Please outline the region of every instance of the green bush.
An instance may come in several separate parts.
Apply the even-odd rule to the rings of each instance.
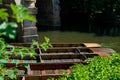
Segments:
[[[90,63],[88,65],[78,64],[73,65],[75,66],[70,67],[70,68],[72,72],[71,74],[66,74],[65,77],[61,77],[57,79],[51,78],[53,79],[47,79],[50,80],[120,80],[120,53],[115,53],[111,54],[110,58],[101,57],[97,56],[91,59],[86,60],[86,62]]]

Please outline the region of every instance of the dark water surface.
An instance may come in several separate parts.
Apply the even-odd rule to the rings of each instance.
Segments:
[[[95,34],[91,33],[87,33],[73,32],[68,32],[54,31],[46,31],[42,32],[39,32],[39,42],[42,42],[43,41],[43,37],[46,36],[50,38],[52,44],[53,43],[98,43],[105,47],[111,48],[117,51],[118,52],[120,52],[120,36],[115,37],[105,36],[95,36]]]

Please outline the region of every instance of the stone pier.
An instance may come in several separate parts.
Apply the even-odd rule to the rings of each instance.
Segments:
[[[60,1],[58,0],[37,0],[36,5],[37,9],[38,7],[38,12],[37,17],[38,21],[37,26],[40,27],[41,30],[41,27],[49,29],[53,28],[52,29],[54,28],[59,30],[61,25],[60,16],[60,5],[59,7]]]
[[[22,21],[24,22],[20,24],[19,25],[17,32],[18,30],[17,39],[16,41],[19,42],[31,42],[34,38],[34,40],[38,40],[38,38],[37,29],[35,25],[36,25],[36,23],[31,21],[25,20],[26,21]],[[11,4],[9,3],[14,3],[18,5],[21,4],[27,8],[29,13],[32,15],[34,15],[36,17],[37,12],[37,8],[35,6],[36,0],[3,0],[3,5],[6,6],[7,4],[7,6]]]
[[[34,22],[25,20],[24,22],[23,20],[23,34],[22,39],[23,37],[23,42],[31,42],[34,38],[34,40],[38,40],[38,38],[37,29],[35,25],[37,24]],[[29,14],[34,15],[36,17],[37,12],[37,8],[35,6],[36,0],[23,0],[25,1],[21,3],[24,5],[27,9],[28,7],[28,10]]]
[[[10,3],[21,4],[25,6],[28,10],[28,11],[30,14],[35,16],[36,17],[37,15],[37,27],[41,29],[42,27],[48,29],[48,30],[52,29],[53,30],[55,29],[60,30],[61,25],[60,16],[60,5],[59,7],[60,1],[58,0],[3,0],[3,4],[4,6],[7,5],[7,6],[11,4]],[[24,23],[19,24],[18,33],[16,41],[19,42],[31,42],[32,40],[33,39],[38,40],[38,36],[37,32],[36,23],[34,22],[29,21],[25,20],[25,21],[22,22]]]

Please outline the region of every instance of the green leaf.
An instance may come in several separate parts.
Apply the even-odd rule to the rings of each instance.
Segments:
[[[1,39],[0,37],[0,50],[3,54],[6,50],[6,47],[7,45],[2,37]]]
[[[28,69],[26,68],[28,68],[28,64],[24,64],[24,66],[23,64],[24,68]]]
[[[9,15],[8,16],[7,9],[2,8],[1,10],[0,8],[0,17],[2,20],[6,20]]]
[[[44,36],[45,42],[49,43],[50,41],[50,39],[49,38],[45,36],[45,38]]]
[[[50,45],[50,39],[49,38],[45,36],[44,38],[45,40],[46,41],[39,45],[46,51],[48,48],[52,47],[51,43]]]
[[[27,8],[26,8],[21,5],[17,5],[11,4],[10,6],[13,12],[13,16],[12,17],[16,19],[18,23],[21,22],[23,22],[23,20],[29,20],[35,22],[36,22],[36,18],[32,15],[29,14]]]
[[[46,43],[42,43],[40,46],[46,51],[48,49],[48,45]]]
[[[0,52],[0,56],[2,54],[1,50]]]
[[[12,39],[14,39],[16,35],[16,30],[18,26],[15,22],[3,22],[0,26],[0,32],[2,32],[4,36],[8,37]]]
[[[16,70],[12,69],[13,70],[7,70],[6,73],[10,79],[16,79],[17,77]]]
[[[4,76],[0,76],[0,80],[4,80]]]

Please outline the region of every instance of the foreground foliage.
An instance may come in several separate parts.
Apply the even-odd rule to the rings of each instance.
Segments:
[[[36,45],[39,50],[41,46],[44,50],[48,50],[46,49],[53,46],[49,43],[50,41],[50,39],[46,37],[44,38],[45,40],[46,41],[40,44],[36,41],[33,40],[33,41],[30,47],[29,48],[23,47],[17,47],[7,44],[3,38],[1,37],[0,38],[0,80],[3,80],[16,79],[18,74],[17,69],[17,67],[19,67],[19,61],[17,62],[13,60],[16,65],[16,66],[9,68],[6,67],[5,63],[10,59],[10,55],[16,55],[14,56],[20,55],[22,60],[26,55],[30,55],[31,57],[35,58],[35,54],[36,54],[34,47],[35,49]],[[7,37],[11,39],[15,39],[17,33],[16,29],[17,30],[19,22],[20,23],[24,21],[22,20],[28,20],[36,22],[36,18],[34,16],[30,15],[29,14],[26,8],[21,5],[17,5],[11,4],[10,7],[12,11],[12,15],[10,15],[7,11],[9,10],[5,8],[0,9],[0,36],[3,36]],[[9,16],[12,16],[10,17],[16,21],[10,22],[9,20]],[[25,67],[26,69],[28,66],[27,62],[26,65],[20,65],[21,66]]]
[[[97,56],[91,59],[86,60],[86,62],[90,63],[87,65],[80,64],[76,64],[70,68],[72,72],[71,74],[66,74],[65,77],[61,77],[57,79],[52,78],[47,80],[120,80],[120,53],[115,53],[111,54],[110,58],[101,57]]]
[[[18,23],[24,22],[22,21],[25,20],[29,20],[35,22],[36,22],[36,18],[32,15],[29,14],[26,8],[21,5],[17,5],[11,4],[10,7],[12,12],[11,16],[8,12],[8,9],[4,8],[0,9],[0,24],[1,22],[0,27],[0,32],[1,34],[0,35],[3,35],[9,38],[14,39],[15,39],[17,32],[18,31],[16,31],[18,27]],[[9,16],[16,21],[13,22],[9,21]]]
[[[35,58],[36,53],[35,50],[36,45],[40,50],[40,45],[44,50],[48,50],[46,49],[53,46],[48,42],[50,42],[49,38],[46,37],[44,38],[45,40],[46,41],[40,44],[36,41],[35,42],[34,40],[29,48],[24,47],[20,46],[22,47],[18,46],[13,46],[6,43],[3,38],[0,38],[0,73],[1,71],[0,76],[0,80],[15,79],[16,79],[18,74],[17,71],[17,67],[19,67],[20,66],[24,66],[22,67],[28,68],[28,64],[27,63],[24,65],[20,65],[18,66],[19,62],[19,60],[17,61],[12,60],[16,65],[16,66],[9,68],[6,67],[5,63],[10,59],[10,55],[16,55],[14,56],[20,55],[22,60],[26,55],[30,55],[31,57]]]

